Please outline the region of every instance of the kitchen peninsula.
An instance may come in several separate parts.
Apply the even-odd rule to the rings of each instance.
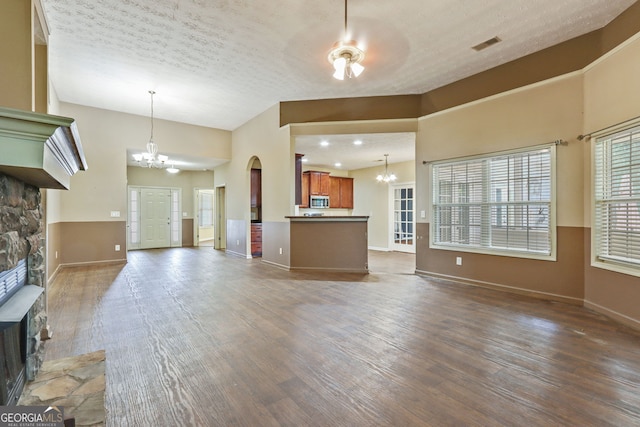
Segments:
[[[290,270],[315,270],[357,273],[368,273],[368,261],[367,232],[368,216],[286,216],[290,224]]]

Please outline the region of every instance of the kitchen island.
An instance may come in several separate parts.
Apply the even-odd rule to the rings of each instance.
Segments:
[[[357,273],[368,273],[368,253],[367,232],[368,216],[286,216],[290,223],[290,270],[315,270]]]

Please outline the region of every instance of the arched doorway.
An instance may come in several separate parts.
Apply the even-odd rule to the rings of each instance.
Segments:
[[[252,257],[262,257],[262,166],[260,160],[256,157],[250,162],[251,166],[250,171],[250,212],[251,224],[250,228],[251,254]]]

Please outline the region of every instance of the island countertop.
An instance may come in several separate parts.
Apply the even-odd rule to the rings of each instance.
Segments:
[[[330,222],[359,221],[368,221],[369,216],[351,216],[345,215],[335,216],[313,215],[307,216],[284,216],[291,221],[311,221]]]

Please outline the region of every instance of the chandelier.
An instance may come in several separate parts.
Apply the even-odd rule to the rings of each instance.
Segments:
[[[151,115],[150,113],[151,127],[150,138],[146,145],[146,152],[134,154],[133,155],[134,160],[142,167],[155,168],[164,168],[165,165],[169,160],[168,156],[164,155],[158,153],[158,145],[153,141],[154,120],[153,97],[156,91],[150,90],[149,93],[151,97]],[[166,170],[171,173],[176,173],[180,171],[172,163],[172,166]]]
[[[346,78],[358,77],[365,68],[361,64],[365,55],[363,50],[359,48],[354,40],[346,40],[347,36],[347,0],[345,0],[345,13],[344,36],[345,40],[336,42],[332,48],[328,55],[328,60],[334,67],[334,72],[333,77],[339,80],[343,80]]]
[[[388,158],[389,154],[385,154],[385,170],[384,174],[379,174],[375,179],[379,182],[383,182],[387,183],[395,181],[397,178],[392,172],[391,175],[388,171]]]

